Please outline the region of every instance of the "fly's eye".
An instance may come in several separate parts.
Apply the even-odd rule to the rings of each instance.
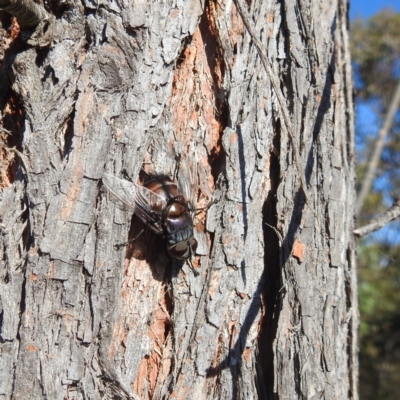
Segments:
[[[168,249],[169,254],[173,257],[179,259],[186,259],[188,258],[190,254],[188,246],[188,244],[186,241],[182,241],[173,246]]]
[[[185,251],[186,251],[188,246],[187,247],[187,242],[185,241],[183,241],[175,245],[174,249],[178,252]]]
[[[169,254],[173,257],[179,259],[185,260],[191,257],[195,252],[197,248],[198,243],[196,239],[195,238],[191,238],[188,240],[182,241],[174,245],[168,249]]]
[[[198,243],[196,239],[195,238],[191,238],[189,241],[190,246],[193,253],[195,253],[196,249],[197,249]]]

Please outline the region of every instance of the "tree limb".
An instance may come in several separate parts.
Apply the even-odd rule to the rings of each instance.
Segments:
[[[292,147],[294,163],[298,173],[301,184],[307,203],[309,198],[307,191],[306,181],[301,166],[298,152],[294,138],[294,134],[290,114],[283,95],[280,88],[280,81],[274,72],[271,64],[263,50],[263,46],[257,36],[255,26],[247,9],[244,5],[242,0],[233,0],[234,3],[242,19],[244,24],[252,39],[257,49],[258,53],[272,85],[280,106],[281,115],[284,122],[283,127],[287,131]],[[310,208],[313,210],[310,205],[309,203]]]
[[[34,28],[44,19],[48,18],[48,14],[45,9],[41,6],[37,4],[32,0],[0,0],[0,9],[1,9],[16,17],[21,28]]]
[[[385,212],[380,216],[362,227],[358,228],[353,232],[356,237],[362,237],[374,231],[378,230],[391,221],[397,219],[400,215],[400,195],[395,198],[393,205]]]
[[[392,126],[395,114],[400,105],[400,80],[399,80],[392,98],[382,126],[378,134],[374,147],[372,156],[367,168],[357,200],[355,214],[359,215],[366,197],[371,187],[384,146],[386,138]]]

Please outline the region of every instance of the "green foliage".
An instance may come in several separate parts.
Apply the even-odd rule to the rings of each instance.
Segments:
[[[362,212],[359,218],[358,224],[359,226],[363,225],[368,222],[376,216],[380,214],[386,210],[382,203],[382,198],[383,196],[381,192],[372,192],[367,196],[363,205]]]
[[[399,172],[400,168],[400,132],[396,131],[392,132],[387,143],[381,159],[380,166],[381,173],[388,173],[388,180],[392,186],[390,195],[394,197],[398,194],[400,186],[400,176]]]
[[[360,335],[360,392],[362,400],[396,400],[400,398],[400,269],[400,246],[394,246],[376,243],[367,245],[364,243],[359,246],[359,297],[361,318]]]
[[[358,250],[359,282],[359,300],[361,320],[360,329],[360,394],[362,400],[400,400],[400,245],[396,243],[384,243],[368,238],[361,242]],[[352,54],[355,65],[355,77],[357,84],[357,102],[367,103],[381,118],[388,106],[400,76],[400,14],[385,9],[366,21],[356,20],[352,26]],[[383,199],[394,198],[400,191],[400,133],[395,124],[389,136],[376,174],[381,190],[374,189],[365,200],[358,224],[362,225],[387,209],[388,204],[383,205]],[[362,180],[374,144],[366,133],[371,127],[361,125],[363,121],[358,121],[358,148],[360,163],[357,172],[358,183]]]
[[[377,113],[377,117],[382,117],[386,112],[396,86],[400,78],[400,14],[386,8],[367,20],[357,19],[352,23],[351,34],[351,48],[354,65],[357,94],[356,103],[366,104]],[[391,204],[382,204],[383,199],[394,198],[399,193],[400,185],[400,133],[395,119],[394,127],[389,134],[376,174],[387,183],[384,192],[371,192],[364,204],[359,220],[360,225],[386,210]],[[357,134],[359,138],[358,157],[361,162],[358,167],[357,174],[358,182],[361,182],[372,152],[375,142],[368,135],[371,126],[363,126],[363,121],[359,120],[357,124]]]
[[[358,95],[365,99],[375,98],[381,100],[385,106],[389,100],[400,74],[400,15],[390,10],[383,10],[366,21],[359,19],[355,20],[352,25],[351,36],[351,40],[352,56],[357,65],[357,72],[362,81],[363,85],[358,88]]]

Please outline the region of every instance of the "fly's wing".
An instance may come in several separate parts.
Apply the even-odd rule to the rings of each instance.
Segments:
[[[178,176],[178,187],[185,197],[190,204],[190,208],[194,210],[196,205],[196,197],[198,186],[197,163],[193,153],[192,156],[188,158],[192,163],[191,168],[184,162],[180,161],[179,165]]]
[[[104,174],[102,180],[103,183],[107,190],[126,206],[133,211],[135,211],[135,207],[137,190],[137,185],[134,184],[125,180],[122,180],[112,175],[108,174]]]
[[[139,185],[135,185],[137,190],[136,195],[135,214],[139,216],[142,221],[152,229],[155,233],[159,234],[163,234],[162,221],[161,210],[167,207],[167,203],[165,199],[145,187]]]
[[[102,179],[103,183],[109,192],[130,209],[147,225],[157,233],[162,233],[161,223],[161,214],[153,209],[155,208],[161,210],[167,206],[166,201],[160,196],[144,187],[125,180],[120,179],[110,174],[104,174]]]

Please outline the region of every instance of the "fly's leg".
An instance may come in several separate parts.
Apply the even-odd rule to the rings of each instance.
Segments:
[[[178,179],[178,175],[180,166],[181,155],[180,154],[175,156],[175,160],[176,162],[174,171],[173,176],[173,180],[177,181],[176,180]]]
[[[212,206],[212,205],[217,203],[218,201],[219,200],[215,199],[213,201],[208,204],[204,207],[198,208],[193,208],[190,204],[189,209],[190,213],[191,211],[195,215],[199,214],[201,211],[206,210]]]
[[[189,246],[189,258],[187,259],[188,263],[188,264],[192,270],[195,276],[198,276],[200,274],[194,267],[191,259],[192,259],[193,254],[190,245]]]
[[[197,276],[200,274],[194,267],[192,262],[190,258],[186,261],[188,261],[188,264],[196,277]]]
[[[117,250],[128,245],[130,243],[134,241],[139,238],[139,236],[143,233],[145,228],[143,228],[135,237],[126,242],[119,244],[114,245],[114,246]]]
[[[200,208],[194,208],[189,205],[189,212],[191,212],[193,216],[193,218],[197,218],[197,219],[200,223],[199,217],[198,219],[197,216],[201,212],[205,210],[208,210],[212,205],[217,203],[218,201],[219,200],[215,199],[213,201],[208,204],[204,207]]]

